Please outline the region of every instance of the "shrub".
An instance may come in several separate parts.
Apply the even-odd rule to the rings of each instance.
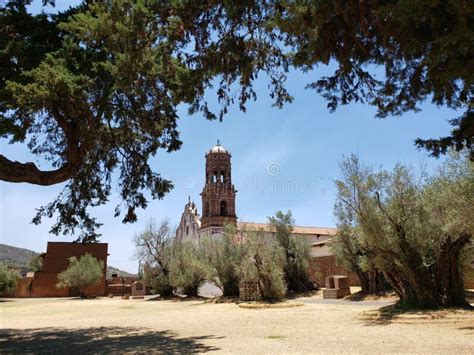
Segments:
[[[32,258],[31,258],[28,264],[28,270],[34,272],[36,272],[42,269],[43,267],[43,259],[39,256],[41,255],[36,255]]]
[[[261,298],[265,300],[277,301],[283,299],[285,296],[287,289],[284,277],[284,272],[285,258],[283,249],[273,238],[264,236],[261,232],[252,232],[247,235],[247,242],[248,251],[247,256],[242,261],[240,267],[240,277],[242,282],[257,282]]]
[[[55,287],[62,288],[68,287],[72,289],[76,289],[80,292],[81,298],[84,298],[84,291],[86,287],[97,284],[103,276],[104,266],[104,262],[95,258],[91,254],[87,253],[78,259],[75,257],[69,257],[69,267],[58,275],[59,282]]]
[[[19,273],[17,271],[11,270],[5,265],[2,263],[0,263],[0,292],[4,292],[9,294],[14,292],[18,281],[19,281],[21,277]]]
[[[294,223],[290,210],[285,214],[279,210],[274,217],[269,217],[270,224],[275,228],[276,234],[276,239],[283,251],[284,255],[284,272],[289,291],[302,292],[313,289],[313,284],[310,279],[308,271],[309,269],[310,247],[309,243],[304,239],[296,237],[291,235]]]
[[[237,237],[237,232],[235,226],[229,225],[225,227],[224,235],[220,238],[214,238],[210,237],[206,238],[201,241],[203,249],[204,257],[207,267],[207,276],[208,280],[214,283],[222,291],[224,296],[238,296],[239,292],[239,283],[240,279],[239,268],[246,254],[247,244],[239,241]]]
[[[183,241],[175,240],[173,244],[173,249],[170,267],[170,275],[171,285],[175,288],[179,288],[189,297],[197,297],[199,288],[205,281],[206,277],[206,267],[203,261],[202,249],[197,244],[190,241]]]

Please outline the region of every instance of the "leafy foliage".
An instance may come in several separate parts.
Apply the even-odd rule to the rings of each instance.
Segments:
[[[28,270],[31,271],[35,272],[41,270],[43,267],[43,261],[42,257],[39,256],[41,255],[36,255],[29,261],[28,266]]]
[[[218,288],[222,290],[224,296],[239,296],[239,285],[240,279],[239,268],[242,262],[247,255],[247,244],[239,239],[236,227],[228,224],[225,228],[224,235],[220,238],[213,238],[211,237],[205,238],[201,241],[206,264],[208,265],[208,280],[214,283]]]
[[[343,209],[339,200],[335,209],[335,216],[337,221],[338,233],[331,241],[330,247],[336,257],[338,263],[342,265],[348,270],[354,273],[358,276],[362,293],[375,294],[384,292],[389,289],[389,285],[381,271],[376,268],[374,255],[364,246],[359,230],[353,221],[347,219],[344,208]]]
[[[27,2],[8,1],[0,17],[1,29],[0,34],[2,76],[0,83],[0,135],[13,143],[27,140],[30,151],[50,163],[53,170],[41,170],[33,163],[18,163],[0,155],[0,178],[5,181],[49,185],[66,182],[66,186],[57,199],[40,209],[33,222],[40,223],[43,217],[52,217],[58,212],[58,219],[50,231],[55,234],[73,234],[80,230],[79,240],[88,242],[98,239],[97,228],[101,225],[89,213],[89,208],[106,203],[110,197],[113,179],[117,178],[122,203],[116,207],[116,217],[123,213],[123,222],[135,222],[137,208],[146,208],[148,201],[147,192],[154,198],[161,198],[173,187],[172,183],[150,168],[148,160],[160,150],[171,152],[180,148],[181,143],[177,129],[177,107],[183,104],[188,106],[190,113],[202,112],[208,119],[222,118],[230,104],[237,102],[243,111],[248,100],[256,97],[251,85],[259,70],[266,71],[271,79],[272,94],[278,105],[290,100],[282,86],[283,77],[273,69],[283,63],[273,55],[277,49],[272,46],[270,38],[262,34],[265,15],[261,4],[215,3],[188,1],[173,2],[118,0],[101,2],[86,2],[65,12],[54,15],[32,15],[27,12]],[[217,96],[222,106],[219,114],[212,113],[204,98],[205,89],[212,86],[214,80],[218,80]]]
[[[274,217],[269,217],[269,221],[276,231],[276,239],[283,251],[285,260],[284,266],[284,270],[286,282],[290,291],[301,292],[311,290],[313,286],[308,273],[309,268],[310,246],[306,241],[291,234],[293,229],[294,221],[290,210],[285,215],[282,211],[278,211]]]
[[[170,275],[171,285],[176,289],[181,289],[183,293],[189,297],[194,297],[198,296],[199,287],[205,282],[207,274],[207,269],[204,262],[203,251],[196,242],[175,240],[173,244],[173,254],[170,266]]]
[[[0,263],[0,292],[13,293],[15,290],[16,285],[18,281],[19,281],[21,277],[19,273],[18,272],[14,270],[10,270],[7,266],[2,263]]]
[[[246,282],[257,282],[259,288],[261,299],[275,301],[281,300],[285,297],[287,289],[284,276],[285,256],[284,251],[280,245],[273,238],[264,236],[262,232],[251,232],[247,237],[246,243],[247,243],[248,253],[247,257],[243,259],[240,267],[241,281]]]
[[[474,160],[474,138],[473,87],[474,83],[473,38],[474,3],[465,1],[434,1],[428,0],[412,1],[398,0],[382,2],[352,0],[324,2],[318,1],[294,2],[276,2],[272,24],[280,31],[285,44],[292,49],[290,64],[309,72],[319,65],[334,62],[338,65],[333,74],[314,81],[307,86],[314,89],[328,101],[328,108],[333,111],[339,106],[355,102],[369,103],[377,108],[377,118],[401,114],[408,111],[418,111],[421,103],[430,98],[433,104],[464,110],[464,115],[450,121],[454,127],[450,135],[439,139],[417,140],[416,144],[429,150],[435,157],[445,153],[450,146],[458,151],[464,148],[470,150],[471,160]]]
[[[347,230],[352,230],[357,236],[359,246],[369,258],[365,257],[376,268],[381,271],[404,303],[424,307],[455,306],[466,306],[460,261],[463,250],[473,243],[474,227],[471,217],[474,213],[474,165],[465,156],[449,159],[437,173],[430,177],[425,175],[420,178],[415,177],[411,169],[402,165],[397,165],[392,172],[383,171],[375,172],[361,165],[355,155],[341,161],[343,180],[337,182],[338,196],[336,207],[336,215],[340,225]]]
[[[70,288],[79,290],[81,294],[81,297],[84,297],[84,291],[86,287],[95,285],[100,281],[103,276],[104,268],[104,262],[95,258],[91,254],[87,253],[78,259],[75,257],[69,257],[69,265],[67,269],[57,275],[59,281],[56,287],[61,288]]]
[[[55,200],[40,209],[33,222],[40,223],[43,217],[58,217],[50,232],[55,234],[78,235],[78,241],[96,241],[100,223],[90,215],[90,208],[108,203],[116,180],[122,202],[116,206],[116,214],[126,223],[136,221],[136,208],[147,208],[149,198],[163,198],[173,187],[172,182],[151,169],[148,161],[160,151],[173,152],[181,147],[177,123],[177,107],[186,106],[190,113],[201,113],[208,119],[222,119],[230,104],[237,104],[243,112],[249,99],[255,100],[254,80],[262,73],[268,77],[270,94],[278,108],[293,99],[284,87],[289,66],[309,72],[321,65],[338,64],[333,75],[315,79],[308,85],[328,100],[329,110],[354,102],[365,102],[375,106],[379,118],[419,109],[419,105],[426,100],[462,111],[462,115],[451,120],[453,129],[450,135],[436,139],[418,139],[416,143],[438,157],[452,147],[458,151],[467,147],[473,160],[474,115],[473,110],[473,33],[474,5],[464,0],[440,1],[425,0],[415,1],[397,0],[382,2],[365,1],[298,2],[254,0],[241,2],[184,0],[180,1],[109,0],[100,2],[86,1],[64,12],[51,15],[27,13],[29,1],[7,1],[0,15],[0,136],[14,143],[26,143],[31,153],[42,160],[42,169],[32,162],[19,163],[0,154],[0,180],[47,185],[65,183],[64,190]],[[220,106],[217,110],[210,109],[204,94],[214,87]]]

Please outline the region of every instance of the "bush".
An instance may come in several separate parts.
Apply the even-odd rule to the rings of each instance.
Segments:
[[[19,281],[21,277],[19,273],[17,271],[11,270],[5,265],[2,263],[0,263],[0,292],[4,292],[9,294],[14,292],[18,281]]]
[[[285,257],[284,252],[280,245],[271,237],[266,237],[260,232],[255,232],[247,234],[247,244],[248,250],[247,257],[244,258],[240,266],[240,278],[242,282],[257,282],[261,298],[265,300],[276,301],[284,299],[287,289],[284,277],[284,273]]]
[[[143,268],[143,280],[146,286],[150,288],[152,294],[158,294],[163,297],[167,297],[172,296],[174,292],[174,288],[171,284],[169,274],[165,274],[161,268],[151,266],[146,262]]]
[[[246,243],[239,241],[237,237],[237,232],[235,226],[229,225],[225,227],[224,235],[220,238],[213,238],[209,237],[202,240],[202,244],[204,256],[207,267],[207,276],[208,280],[214,283],[222,291],[224,296],[239,296],[239,284],[240,278],[239,269],[243,259],[246,255],[246,251],[247,247]]]
[[[174,288],[178,288],[189,297],[194,297],[198,296],[199,287],[206,281],[206,267],[204,264],[202,250],[197,244],[190,241],[183,241],[175,240],[173,244],[173,249],[170,267],[170,276],[171,284]]]
[[[310,245],[305,239],[299,238],[291,235],[294,223],[290,210],[285,214],[279,210],[274,217],[269,217],[270,224],[275,228],[276,234],[276,239],[283,251],[284,259],[284,272],[289,291],[300,292],[308,291],[314,288],[309,276],[309,271]]]
[[[39,256],[41,255],[36,255],[29,261],[28,266],[28,271],[36,272],[42,269],[43,267],[43,259]]]
[[[67,269],[59,274],[58,275],[59,282],[55,287],[62,288],[68,287],[72,289],[76,289],[80,292],[81,298],[84,298],[84,291],[86,287],[97,284],[103,276],[104,266],[104,262],[95,258],[91,254],[87,253],[78,259],[75,257],[69,257],[69,265]]]

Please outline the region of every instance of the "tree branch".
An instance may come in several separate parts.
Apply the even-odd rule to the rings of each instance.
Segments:
[[[69,180],[73,176],[75,168],[74,170],[68,162],[58,169],[49,171],[45,171],[39,170],[37,166],[32,162],[24,163],[13,161],[0,154],[0,180],[15,183],[27,183],[45,186],[48,186],[56,184]]]

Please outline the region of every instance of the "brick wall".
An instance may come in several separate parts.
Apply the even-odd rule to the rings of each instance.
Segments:
[[[338,265],[337,265],[335,256],[333,255],[327,256],[315,257],[310,260],[310,271],[311,279],[317,282],[321,287],[325,287],[325,277],[333,275],[344,275],[349,277],[349,286],[360,286],[359,280],[356,274],[348,272],[346,269]]]
[[[47,251],[43,256],[43,269],[34,273],[34,277],[24,277],[18,284],[15,293],[15,297],[60,297],[77,296],[77,294],[68,288],[56,288],[58,282],[57,275],[69,266],[69,258],[73,256],[78,258],[87,253],[104,262],[104,273],[102,279],[95,285],[86,288],[84,292],[87,295],[103,296],[106,292],[106,276],[108,249],[108,243],[94,243],[88,244],[61,242],[48,242]]]

